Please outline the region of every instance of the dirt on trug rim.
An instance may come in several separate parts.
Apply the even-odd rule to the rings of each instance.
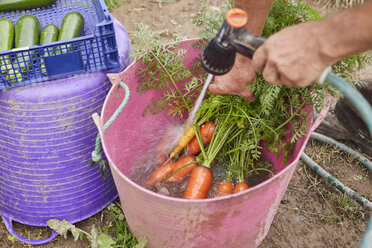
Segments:
[[[370,214],[357,203],[342,194],[323,180],[300,160],[286,192],[282,200],[267,237],[260,246],[264,248],[313,247],[341,248],[358,247],[365,232]],[[208,0],[200,2],[191,0],[166,0],[160,3],[155,0],[144,1],[134,0],[124,0],[120,6],[111,11],[114,17],[120,21],[129,33],[134,30],[134,23],[141,22],[147,24],[152,30],[161,31],[162,37],[166,40],[176,37],[187,38],[198,38],[197,30],[191,20],[198,14],[207,11],[218,11],[226,6],[229,1],[215,0]],[[309,141],[305,151],[309,156],[346,185],[350,187],[371,201],[372,197],[372,173],[350,156],[344,154],[331,146]],[[76,223],[76,226],[89,232],[93,224],[97,227],[103,227],[109,225],[112,217],[107,209],[86,220]],[[52,242],[37,247],[41,248],[88,247],[90,242],[85,238],[75,242],[71,234],[67,238],[59,237]],[[35,238],[45,238],[52,233],[47,227],[38,228],[14,223],[15,230],[26,237]],[[8,239],[9,234],[5,228],[4,223],[0,221],[0,247],[31,247],[17,242],[13,242]],[[362,72],[363,76],[372,78],[372,66]],[[318,7],[311,2],[311,7]]]

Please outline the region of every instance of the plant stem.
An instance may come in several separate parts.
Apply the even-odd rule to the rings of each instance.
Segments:
[[[151,47],[147,44],[146,39],[143,39],[145,45],[148,49],[150,53],[155,58],[159,65],[163,68],[164,72],[168,75],[173,85],[184,103],[189,113],[191,110],[191,109],[187,103],[183,95],[177,86],[177,85],[173,77],[163,64],[161,62],[155,54],[150,49]]]
[[[170,174],[167,178],[163,180],[163,182],[167,182],[166,181],[180,170],[183,168],[192,164],[200,164],[201,161],[195,160],[197,161],[194,161],[190,163],[184,165],[180,167]]]
[[[252,172],[257,172],[255,171],[260,170],[268,172],[272,174],[273,175],[275,175],[271,170],[263,168],[256,168],[253,170],[251,170],[246,173],[248,174]]]
[[[306,103],[307,103],[310,97],[311,96],[308,96],[295,112],[283,123],[278,127],[274,130],[276,131],[282,128],[293,119],[302,108],[305,104]]]

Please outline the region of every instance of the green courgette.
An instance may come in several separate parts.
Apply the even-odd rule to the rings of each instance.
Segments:
[[[38,19],[34,15],[24,15],[19,18],[15,26],[15,48],[27,47],[39,44],[40,32],[40,24]],[[27,70],[32,70],[31,63],[31,59],[36,57],[35,56],[34,52],[27,52],[17,53],[17,59],[19,66],[17,70],[27,75]]]
[[[12,49],[13,45],[14,37],[14,26],[13,22],[6,18],[0,18],[0,51],[4,51]],[[8,56],[0,57],[0,73],[6,75],[6,79],[9,80],[8,72],[13,73],[12,68],[11,62]]]
[[[40,37],[40,44],[45,44],[53,42],[58,40],[59,30],[57,26],[53,24],[48,24],[50,25],[45,26],[42,31]],[[40,65],[41,69],[41,70],[44,76],[47,76],[47,73],[44,62]],[[54,52],[52,51],[47,52],[50,49],[46,49],[46,51],[44,54],[44,57],[48,57],[50,55],[54,56]],[[41,63],[42,62],[45,60],[41,59]]]
[[[25,15],[21,17],[20,17],[17,22],[15,26],[15,47],[18,48],[22,47],[26,47],[39,44],[40,32],[40,25],[39,21],[35,16],[31,15]]]
[[[59,41],[71,39],[75,38],[80,36],[83,30],[84,26],[84,19],[82,15],[80,13],[76,12],[71,12],[65,16],[62,22],[60,30],[58,39]]]
[[[53,42],[58,40],[59,32],[59,30],[57,26],[53,24],[48,24],[50,25],[45,26],[42,31],[40,37],[40,44],[45,44]]]
[[[45,7],[52,5],[57,1],[55,0],[0,0],[0,11],[9,11],[18,10],[31,9]]]
[[[0,51],[4,51],[12,49],[13,45],[14,37],[14,25],[12,21],[6,18],[0,18]]]

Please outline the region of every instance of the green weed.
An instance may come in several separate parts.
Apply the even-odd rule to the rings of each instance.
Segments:
[[[123,212],[119,203],[115,202],[110,204],[107,208],[107,210],[112,217],[113,221],[109,226],[108,230],[111,234],[113,239],[115,242],[112,247],[134,247],[138,248],[143,247],[147,244],[147,238],[142,238],[138,240],[135,237],[131,232],[127,223]]]
[[[110,11],[114,8],[118,7],[123,1],[124,0],[105,0],[106,5],[109,11]]]
[[[17,240],[17,236],[15,235],[8,235],[8,240],[12,242],[13,243]]]
[[[361,213],[362,207],[359,205],[352,199],[346,195],[342,194],[341,194],[337,196],[336,201],[338,205],[337,208],[340,210],[346,215],[350,217],[359,217]]]

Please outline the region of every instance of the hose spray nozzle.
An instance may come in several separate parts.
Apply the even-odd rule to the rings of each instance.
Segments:
[[[204,67],[209,73],[216,75],[223,75],[230,71],[234,63],[236,52],[240,53],[248,57],[252,58],[254,51],[265,41],[265,37],[253,36],[245,27],[248,21],[248,16],[246,12],[240,9],[234,8],[229,10],[223,23],[221,26],[219,31],[215,37],[208,43],[201,56],[201,60]]]

